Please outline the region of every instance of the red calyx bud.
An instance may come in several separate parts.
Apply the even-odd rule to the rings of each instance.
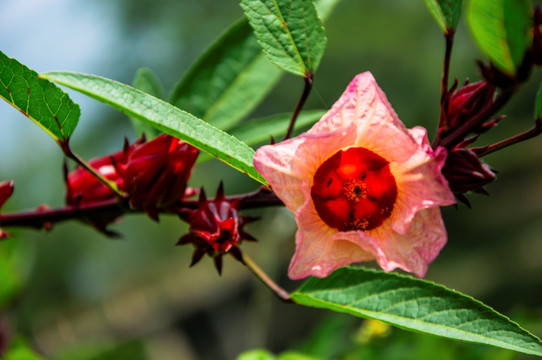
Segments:
[[[0,210],[4,204],[9,198],[12,194],[14,189],[14,185],[13,181],[3,181],[5,182],[0,182]],[[0,228],[0,239],[3,239],[9,237],[9,234]],[[1,220],[1,216],[0,214],[0,218]]]
[[[446,125],[447,129],[456,129],[468,121],[474,118],[485,108],[492,103],[496,89],[494,85],[485,80],[476,83],[465,85],[455,92],[451,93],[448,101],[447,110],[445,114],[446,120]]]
[[[496,176],[489,166],[483,163],[476,154],[471,149],[459,148],[451,150],[448,154],[442,173],[448,181],[450,188],[454,193],[458,199],[469,205],[468,201],[464,195],[467,191],[471,191],[487,195],[487,191],[483,187],[495,180]]]
[[[229,201],[225,198],[222,183],[220,183],[214,200],[207,200],[205,193],[203,189],[200,192],[198,208],[194,210],[183,210],[178,214],[182,219],[190,224],[189,232],[180,238],[178,245],[182,245],[190,243],[194,245],[195,249],[190,266],[195,265],[206,254],[213,258],[215,266],[219,274],[222,272],[222,256],[227,253],[231,254],[238,261],[243,262],[241,250],[237,247],[241,244],[242,240],[255,241],[254,238],[243,230],[244,225],[256,219],[252,218],[240,216],[238,212],[239,201]]]
[[[152,140],[137,146],[128,156],[126,165],[122,171],[123,189],[129,195],[131,206],[143,209],[154,219],[158,220],[158,208],[169,208],[184,197],[190,175],[198,154],[197,149],[176,138],[169,135],[164,134]]]
[[[197,149],[169,135],[164,134],[148,142],[141,138],[132,145],[126,143],[123,150],[113,154],[92,160],[88,163],[107,179],[113,181],[121,191],[125,192],[129,197],[131,206],[137,209],[144,209],[153,219],[158,220],[159,209],[167,209],[184,197],[187,189],[187,182],[198,155]],[[116,194],[87,171],[79,167],[66,176],[67,191],[66,202],[70,205],[81,205],[115,199]],[[109,219],[106,224],[113,220]]]
[[[115,199],[116,195],[110,188],[103,184],[90,173],[81,167],[77,167],[75,170],[66,175],[66,184],[67,188],[66,203],[70,205],[80,205]],[[123,180],[119,173],[126,165],[127,159],[137,145],[141,144],[144,140],[140,139],[130,146],[126,141],[123,150],[106,156],[90,160],[88,164],[95,169],[103,176],[109,180],[113,181],[120,189],[123,189]]]

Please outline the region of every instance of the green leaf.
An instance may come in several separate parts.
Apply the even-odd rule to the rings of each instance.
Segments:
[[[223,130],[229,129],[252,112],[265,96],[270,91],[280,78],[282,72],[263,54],[262,49],[247,20],[244,18],[234,24],[201,55],[189,69],[171,93],[169,102],[174,105],[198,117]],[[320,0],[315,3],[322,20],[327,18],[339,0]]]
[[[283,353],[278,356],[273,355],[273,354],[266,350],[260,349],[254,349],[246,352],[238,356],[236,360],[324,360],[318,356],[318,358],[300,353],[299,352],[289,351]]]
[[[164,89],[159,79],[151,69],[147,68],[140,68],[136,73],[132,82],[133,87],[153,96],[158,98],[163,99],[164,95]],[[159,136],[161,132],[155,128],[135,119],[132,119],[132,123],[138,135],[140,136],[144,134],[149,139]]]
[[[291,114],[288,113],[284,114],[278,114],[263,118],[255,119],[243,123],[229,131],[231,135],[236,137],[249,145],[255,145],[270,140],[270,136],[277,138],[285,134],[291,118]],[[327,112],[323,110],[308,110],[300,113],[296,121],[296,128],[303,128],[316,122]]]
[[[145,67],[138,69],[134,77],[132,86],[144,92],[160,99],[163,99],[165,94],[163,86],[160,81],[157,75],[149,68]]]
[[[375,319],[406,329],[469,342],[482,343],[529,354],[542,356],[542,342],[536,337],[520,327],[515,323],[477,300],[439,285],[426,281],[392,273],[387,273],[359,268],[343,268],[336,271],[326,278],[310,278],[295,292],[291,295],[294,302],[308,306],[328,309],[360,317]]]
[[[525,52],[531,43],[532,38],[531,27],[532,10],[530,0],[471,0],[467,10],[467,19],[471,33],[480,48],[499,69],[510,75],[514,75],[523,59]]]
[[[19,338],[13,340],[8,349],[6,353],[2,358],[4,360],[43,360],[43,358],[34,353],[26,343],[26,342]]]
[[[270,140],[272,135],[276,139],[283,136],[286,132],[292,114],[278,114],[263,118],[250,120],[239,125],[231,129],[228,133],[250,146],[262,143]],[[313,124],[326,113],[322,110],[310,110],[300,113],[296,121],[296,126],[298,130]],[[198,159],[199,163],[209,160],[213,158],[207,154],[201,154]]]
[[[427,6],[437,22],[446,35],[450,29],[455,31],[457,27],[460,17],[462,8],[462,4],[463,0],[424,0]]]
[[[35,71],[30,70],[24,65],[13,59],[8,58],[4,53],[0,52],[0,97],[12,105],[42,128],[57,141],[67,141],[75,129],[80,116],[80,107],[72,101],[67,94],[50,82],[44,79],[40,79]]]
[[[142,121],[184,141],[214,156],[265,185],[267,185],[266,181],[256,170],[252,164],[254,150],[242,142],[205,122],[178,108],[152,96],[127,85],[108,79],[92,75],[69,72],[52,72],[39,75],[73,89],[111,106],[125,113],[131,117]]]
[[[537,92],[536,98],[535,109],[535,119],[542,119],[542,82]]]
[[[273,354],[266,350],[262,349],[254,349],[256,350],[251,350],[239,355],[236,360],[276,360],[276,358]]]
[[[326,42],[325,31],[314,4],[313,0],[241,0],[241,5],[264,51],[272,62],[284,70],[304,77],[308,73],[314,73],[317,68],[324,53]]]
[[[251,112],[276,83],[282,73],[262,54],[261,49],[246,20],[242,19],[236,23],[214,43],[191,67],[172,93],[170,102],[176,106],[200,118],[221,129],[227,129],[234,125]]]

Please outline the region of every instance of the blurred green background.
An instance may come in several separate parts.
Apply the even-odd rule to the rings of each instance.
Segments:
[[[111,240],[77,222],[59,224],[49,233],[25,229],[8,229],[14,237],[0,244],[0,257],[8,266],[0,270],[0,289],[11,282],[19,289],[3,308],[1,317],[11,331],[23,335],[35,350],[52,359],[231,359],[246,350],[262,347],[276,354],[291,348],[332,359],[343,351],[353,359],[431,359],[436,351],[451,359],[516,359],[512,352],[392,330],[365,342],[359,339],[361,320],[281,303],[243,267],[227,256],[222,277],[217,275],[208,257],[189,270],[192,248],[173,246],[188,227],[175,217],[162,216],[159,225],[142,215],[126,217],[112,227],[123,235],[123,240]],[[137,69],[144,66],[153,69],[169,91],[195,59],[227,26],[243,15],[237,1],[195,0],[3,0],[0,4],[0,50],[37,71],[68,70],[98,74],[130,84]],[[430,267],[426,278],[473,296],[509,316],[540,337],[542,331],[542,137],[488,156],[486,160],[498,173],[498,181],[486,187],[491,196],[471,195],[472,210],[462,205],[442,209],[449,234],[448,244]],[[406,126],[425,125],[432,135],[436,126],[444,42],[438,27],[421,0],[342,0],[326,24],[328,45],[305,109],[328,109],[357,72],[371,71]],[[1,211],[10,212],[46,204],[52,207],[63,205],[62,156],[56,144],[36,126],[6,103],[0,103],[0,180],[15,180],[15,193]],[[286,267],[293,252],[295,226],[292,216],[282,208],[255,212],[263,220],[246,227],[260,242],[244,244],[243,249],[287,289],[292,290],[299,284],[286,279]],[[136,138],[127,117],[79,94],[69,92],[82,109],[81,121],[72,139],[72,148],[87,159],[120,150],[123,137]],[[534,97],[541,78],[538,68],[505,110],[509,115],[495,130],[481,138],[480,144],[491,143],[531,127]],[[253,190],[257,184],[214,160],[196,167],[189,185],[204,188],[212,195],[222,178],[228,195]],[[479,80],[475,59],[482,59],[462,21],[457,32],[450,78]],[[293,110],[303,86],[302,80],[287,73],[272,93],[250,118]]]

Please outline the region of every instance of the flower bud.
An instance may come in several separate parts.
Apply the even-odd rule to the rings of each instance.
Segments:
[[[452,191],[458,198],[465,202],[467,199],[462,195],[466,192],[471,191],[484,194],[488,194],[483,187],[496,179],[494,172],[484,163],[478,157],[472,150],[464,148],[460,148],[449,151],[442,173],[447,180]]]
[[[239,201],[228,201],[225,197],[222,182],[218,189],[214,200],[207,200],[204,190],[202,189],[199,197],[198,208],[194,210],[185,210],[179,213],[179,217],[190,224],[189,232],[180,238],[178,245],[182,245],[190,243],[194,245],[195,249],[190,266],[195,265],[206,254],[213,258],[216,269],[220,275],[222,268],[222,256],[227,253],[243,263],[241,251],[238,247],[243,239],[250,241],[256,240],[242,229],[244,225],[254,220],[254,218],[240,216],[238,212],[239,210]]]
[[[187,182],[198,155],[197,149],[169,135],[164,134],[148,142],[140,139],[131,145],[125,144],[124,149],[113,154],[92,160],[88,163],[107,179],[115,183],[129,198],[132,207],[145,210],[153,219],[157,220],[159,209],[167,208],[183,198],[187,189]],[[109,188],[84,169],[79,167],[66,176],[67,189],[66,202],[70,205],[80,205],[115,199],[117,195]]]
[[[116,195],[111,189],[102,183],[92,174],[79,166],[66,176],[67,195],[66,193],[66,203],[70,205],[80,205],[114,199]],[[125,167],[128,157],[137,145],[142,143],[144,139],[140,139],[130,146],[126,141],[123,150],[112,154],[90,160],[89,165],[107,179],[115,183],[121,190],[123,187],[123,180],[119,173]]]
[[[491,103],[492,103],[495,91],[495,86],[484,80],[476,83],[466,85],[451,94],[449,100],[446,113],[445,113],[447,129],[456,129],[468,121],[474,118],[486,107]]]
[[[123,190],[129,195],[131,205],[135,208],[144,209],[155,220],[158,216],[158,209],[170,207],[183,198],[187,187],[187,182],[198,155],[198,149],[170,135],[164,134],[152,140],[137,146],[129,153],[125,168],[122,172]]]

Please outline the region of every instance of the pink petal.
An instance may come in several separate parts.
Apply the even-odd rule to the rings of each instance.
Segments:
[[[334,239],[343,239],[348,240],[371,252],[382,269],[388,272],[400,268],[419,277],[424,277],[429,263],[433,261],[446,243],[447,233],[438,206],[417,212],[406,234],[402,235],[393,231],[387,224],[368,232],[342,232],[334,235]]]
[[[396,180],[398,190],[398,194],[395,206],[391,218],[393,230],[401,234],[405,234],[412,220],[418,211],[431,207],[437,206],[454,204],[455,200],[454,196],[441,172],[443,166],[446,159],[446,150],[443,148],[439,148],[434,153],[431,149],[427,139],[426,129],[418,127],[409,130],[420,146],[417,151],[409,160],[404,163],[392,163],[390,166]]]
[[[340,267],[356,262],[370,260],[374,258],[371,254],[366,252],[359,246],[353,242],[338,240],[333,240],[333,235],[338,231],[331,228],[324,223],[317,214],[311,201],[307,201],[296,215],[296,219],[299,229],[296,234],[296,251],[290,264],[288,274],[291,279],[301,279],[309,276],[326,277],[334,270]],[[304,187],[309,186],[305,182]]]
[[[370,72],[365,72],[354,77],[343,94],[333,106],[308,133],[323,133],[354,125],[357,129],[357,140],[349,146],[364,147],[378,154],[389,161],[406,161],[418,148],[416,142],[408,132],[389,103],[385,95]]]

